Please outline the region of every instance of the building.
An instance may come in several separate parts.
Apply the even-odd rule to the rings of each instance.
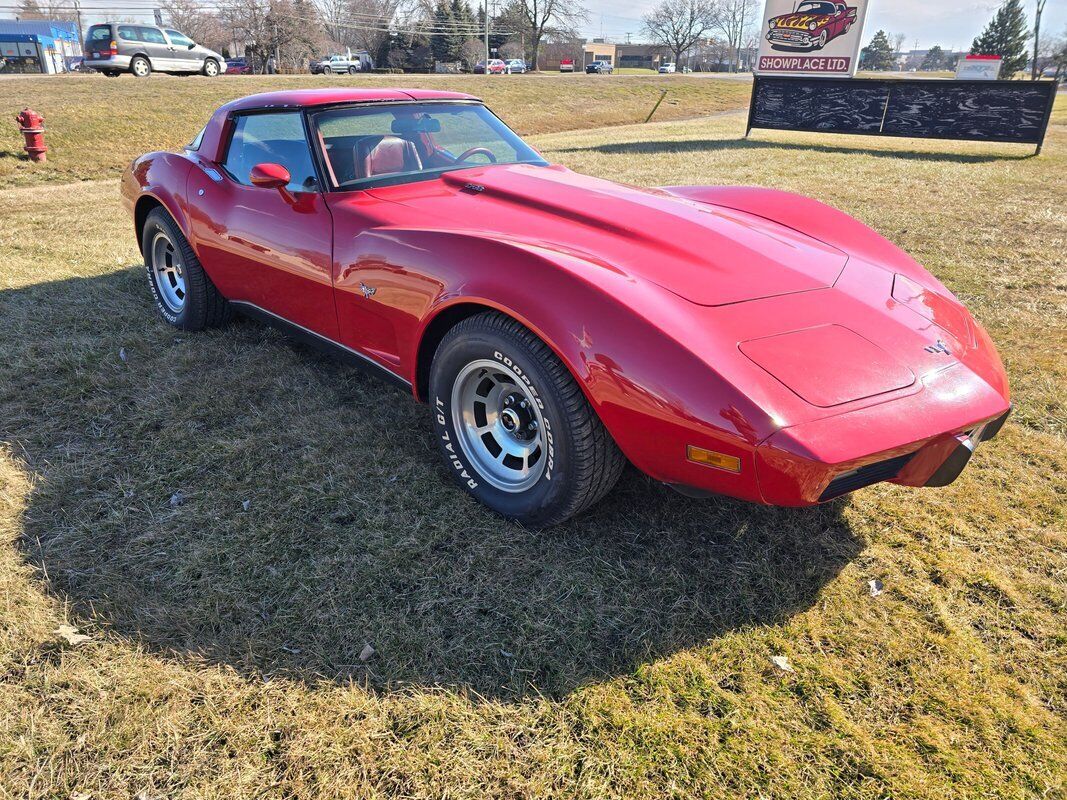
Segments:
[[[584,60],[583,66],[593,61],[605,61],[617,68],[636,68],[657,71],[660,65],[670,61],[670,56],[666,49],[657,45],[611,43],[604,39],[594,39],[585,43],[583,50]]]
[[[76,24],[72,22],[49,20],[12,20],[0,19],[0,74],[21,73],[40,73],[51,74],[67,72],[70,58],[82,55],[82,47]]]

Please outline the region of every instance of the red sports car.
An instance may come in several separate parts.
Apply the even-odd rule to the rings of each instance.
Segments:
[[[396,382],[432,406],[435,432],[447,469],[469,493],[500,513],[533,525],[558,523],[605,496],[628,461],[650,476],[690,494],[718,493],[766,504],[804,507],[883,480],[914,487],[947,485],[959,475],[977,444],[997,434],[1010,409],[1006,376],[990,338],[946,288],[902,251],[851,217],[807,198],[768,189],[698,186],[641,189],[581,175],[547,162],[472,96],[408,89],[331,89],[274,92],[224,104],[183,152],[153,152],[134,161],[121,182],[159,313],[171,324],[190,331],[223,324],[235,310],[278,325]]]
[[[825,47],[828,42],[838,36],[848,32],[857,21],[857,8],[847,6],[843,3],[824,0],[805,0],[798,4],[793,13],[776,16],[768,20],[769,30],[766,37],[775,49],[799,49],[816,50]]]

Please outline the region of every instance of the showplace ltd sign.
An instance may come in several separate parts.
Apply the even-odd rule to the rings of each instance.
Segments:
[[[857,69],[863,25],[867,12],[868,0],[849,0],[845,2],[830,0],[767,0],[761,33],[760,48],[755,71],[763,75],[821,75],[837,77],[853,77]]]

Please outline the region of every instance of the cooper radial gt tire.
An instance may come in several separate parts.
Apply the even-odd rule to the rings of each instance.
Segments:
[[[464,319],[448,332],[438,347],[431,366],[429,387],[436,435],[450,474],[474,497],[498,513],[532,527],[555,525],[585,510],[609,493],[621,474],[626,461],[566,367],[540,339],[517,322],[497,312],[486,312]]]
[[[162,208],[155,208],[147,217],[142,235],[141,247],[150,288],[157,308],[164,319],[173,326],[186,330],[195,331],[224,324],[232,317],[232,309],[216,288],[200,264],[194,251],[169,213]]]

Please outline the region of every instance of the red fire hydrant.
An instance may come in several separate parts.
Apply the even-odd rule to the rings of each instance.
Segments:
[[[36,162],[45,162],[47,148],[44,143],[44,120],[42,116],[29,108],[25,108],[15,119],[18,124],[26,142],[24,149],[28,154],[31,161]]]

